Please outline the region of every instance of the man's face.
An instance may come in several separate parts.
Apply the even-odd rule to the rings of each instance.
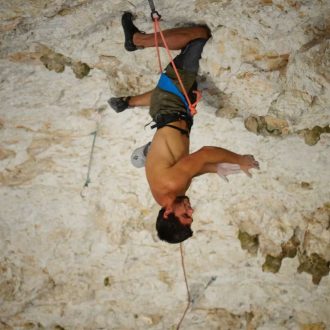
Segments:
[[[175,215],[179,220],[182,225],[186,225],[189,226],[192,224],[193,220],[192,215],[194,211],[191,206],[190,203],[189,198],[186,196],[180,196],[175,199],[175,200],[172,206],[173,210],[173,212]]]

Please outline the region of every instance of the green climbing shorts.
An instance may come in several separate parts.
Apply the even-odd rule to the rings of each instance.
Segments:
[[[196,95],[192,92],[197,89],[197,84],[196,79],[199,66],[199,61],[204,46],[207,41],[206,39],[195,39],[186,45],[179,55],[175,57],[174,61],[176,65],[184,86],[192,103],[196,101]],[[185,106],[178,96],[156,87],[152,93],[149,113],[153,120],[157,122],[156,119],[158,114],[164,115],[173,113],[174,112],[180,112],[187,113]],[[180,86],[173,68],[170,63],[165,70],[166,75],[170,78],[177,87],[181,90]]]

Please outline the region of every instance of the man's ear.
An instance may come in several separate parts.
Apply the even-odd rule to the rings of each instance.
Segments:
[[[173,211],[172,207],[167,207],[165,210],[164,215],[163,213],[163,218],[166,219],[167,219],[169,214],[173,212]]]

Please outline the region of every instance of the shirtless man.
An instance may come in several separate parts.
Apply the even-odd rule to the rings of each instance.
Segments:
[[[156,223],[156,227],[159,238],[170,243],[179,243],[192,236],[191,225],[193,221],[192,215],[194,211],[188,198],[185,194],[189,187],[193,178],[199,175],[209,173],[221,173],[219,165],[224,163],[235,164],[238,169],[243,171],[250,176],[249,170],[253,168],[259,169],[259,165],[252,155],[240,155],[219,147],[205,146],[193,153],[189,153],[189,133],[194,120],[187,109],[181,96],[168,91],[163,83],[158,83],[157,87],[152,91],[136,96],[111,98],[109,102],[111,106],[117,113],[131,107],[142,106],[150,106],[149,112],[157,128],[151,144],[144,147],[147,154],[145,165],[146,176],[153,196],[157,203],[161,206]],[[204,46],[210,36],[210,30],[205,26],[195,26],[193,27],[168,29],[163,32],[168,45],[171,50],[181,50],[181,52],[174,60],[186,89],[193,103],[195,97],[192,91],[197,89],[196,79],[199,61]],[[125,12],[122,17],[122,23],[125,35],[125,47],[127,51],[134,51],[139,48],[154,47],[154,34],[141,33],[133,23],[133,17],[131,13]],[[171,79],[171,83],[180,88],[175,73],[170,63],[165,70],[166,76]],[[159,45],[164,46],[160,40]]]

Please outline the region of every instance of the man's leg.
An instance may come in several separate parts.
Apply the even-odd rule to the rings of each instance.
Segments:
[[[171,50],[176,50],[183,49],[180,55],[176,57],[174,61],[179,68],[184,69],[188,71],[197,72],[199,59],[204,45],[211,35],[208,26],[193,26],[195,27],[178,28],[170,29],[163,31],[164,36],[167,42],[168,46]],[[137,47],[142,47],[142,48],[155,46],[154,39],[154,33],[146,34],[140,31],[133,23],[133,16],[130,12],[125,12],[122,17],[122,24],[125,36],[125,46],[126,50],[132,51],[137,49]],[[139,95],[131,97],[122,97],[112,98],[108,101],[111,107],[117,112],[121,112],[125,110],[129,107],[144,106],[149,106],[151,97],[152,91]],[[162,40],[159,35],[159,45],[164,47]],[[192,40],[196,40],[193,45],[189,44]],[[188,43],[190,48],[184,48]]]
[[[145,93],[138,95],[130,97],[128,103],[130,107],[147,106],[151,105],[150,104],[151,95],[153,90],[152,90]]]
[[[195,26],[191,27],[177,28],[169,29],[162,32],[166,40],[169,49],[174,50],[178,50],[183,48],[191,41],[195,39],[207,39],[211,36],[210,31],[206,26]],[[153,47],[155,46],[154,33],[147,34],[140,31],[133,23],[133,15],[129,12],[125,12],[122,17],[122,24],[125,36],[125,46],[126,50],[133,51],[139,48]],[[159,46],[164,47],[164,45],[159,34],[158,34]]]
[[[195,26],[193,27],[175,28],[162,31],[170,51],[171,50],[179,50],[183,48],[191,41],[195,39],[207,39],[210,37],[210,33],[207,27],[201,26]],[[144,34],[140,32],[136,32],[133,36],[133,43],[138,47],[144,47],[142,48],[151,47],[155,47],[154,33],[148,34]],[[165,47],[159,33],[158,34],[159,46]]]
[[[181,51],[181,53],[174,58],[174,62],[177,68],[181,69],[188,72],[192,72],[197,74],[199,67],[199,60],[200,60],[203,49],[207,41],[207,39],[199,38],[201,39],[195,39],[188,43]]]
[[[149,106],[151,97],[152,91],[150,91],[139,95],[128,97],[116,97],[110,98],[108,102],[111,107],[118,113],[123,111],[127,109],[128,107]]]

